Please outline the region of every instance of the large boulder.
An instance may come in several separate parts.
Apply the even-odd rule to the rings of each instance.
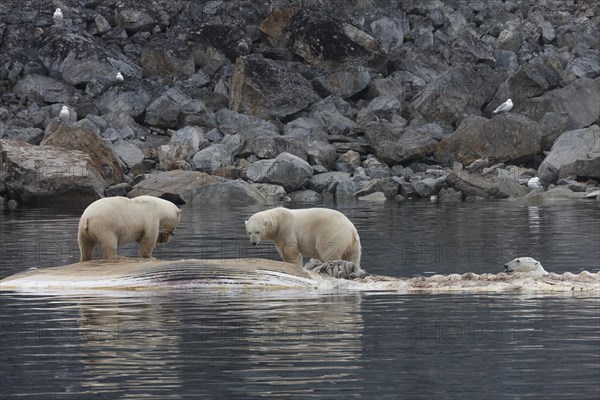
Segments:
[[[26,98],[39,100],[40,99],[47,103],[59,103],[68,104],[73,96],[79,91],[76,88],[62,81],[41,75],[35,74],[28,74],[18,81],[14,88],[14,92],[21,98]]]
[[[446,125],[452,125],[464,115],[481,115],[481,110],[491,99],[500,84],[505,79],[504,74],[484,64],[460,64],[450,68],[443,76],[427,85],[414,99],[409,106],[410,113],[419,115],[426,121],[442,123]]]
[[[539,124],[521,115],[509,114],[496,115],[490,121],[482,117],[472,116],[465,118],[454,132],[449,136],[443,139],[436,147],[434,155],[436,159],[446,165],[451,165],[455,160],[467,165],[486,154],[492,162],[518,163],[525,162],[531,159],[540,152],[540,145],[542,136]]]
[[[70,150],[78,150],[87,154],[90,158],[97,171],[99,171],[103,178],[118,184],[123,181],[123,169],[118,157],[110,146],[106,144],[95,130],[91,128],[89,124],[84,124],[68,126],[64,124],[51,124],[47,129],[45,136],[40,146],[51,145]]]
[[[283,201],[288,200],[284,188],[278,185],[262,184],[253,184],[240,179],[234,180],[220,181],[198,187],[184,194],[183,199],[186,203],[203,205],[209,203],[248,204],[258,203],[259,204],[272,204]]]
[[[587,128],[564,132],[554,143],[550,152],[540,166],[537,174],[544,185],[556,182],[558,179],[570,177],[579,178],[592,178],[596,180],[600,180],[600,126],[593,125]]]
[[[290,153],[304,160],[307,160],[306,142],[295,137],[283,136],[275,136],[267,135],[265,136],[259,136],[255,138],[251,138],[246,140],[244,149],[241,152],[246,154],[251,153],[262,159],[271,159],[276,157],[282,153]]]
[[[536,121],[541,121],[544,116],[549,112],[561,113],[568,115],[567,129],[573,130],[583,128],[591,125],[600,119],[600,77],[593,79],[585,78],[579,79],[565,87],[550,91],[538,97],[532,98],[521,104],[516,104],[514,111],[523,114]]]
[[[415,161],[434,152],[435,148],[438,143],[444,136],[444,131],[439,125],[432,123],[416,127],[405,128],[392,124],[382,123],[384,124],[372,124],[366,128],[366,136],[369,142],[375,150],[375,154],[383,161],[389,165],[396,165]]]
[[[260,26],[261,31],[266,34],[272,45],[276,47],[285,47],[308,63],[328,68],[351,65],[364,65],[383,56],[380,42],[364,31],[346,21],[345,13],[349,14],[354,5],[345,1],[336,1],[322,2],[305,8],[300,1],[279,1],[273,3],[269,13]],[[397,46],[398,33],[395,39],[391,37],[387,46]],[[377,31],[381,30],[376,26]]]
[[[195,171],[190,171],[175,170],[165,172],[155,173],[151,175],[146,179],[135,185],[128,195],[131,198],[143,195],[150,195],[163,198],[168,199],[178,204],[182,204],[188,201],[192,197],[192,193],[200,187],[214,183],[215,179],[206,173]]]
[[[365,67],[359,66],[350,66],[330,73],[324,76],[317,78],[316,82],[323,92],[323,96],[331,95],[343,98],[349,98],[364,90],[369,84],[371,79],[369,72]]]
[[[102,94],[95,104],[101,114],[125,112],[135,119],[142,116],[148,104],[152,100],[148,90],[141,85],[130,82],[124,82],[123,84],[111,86],[107,91]]]
[[[259,55],[249,55],[237,59],[229,87],[230,109],[239,112],[265,118],[283,118],[304,109],[309,105],[319,99],[310,82],[300,74],[286,68],[279,62],[267,59]]]
[[[179,124],[179,117],[184,104],[192,100],[190,96],[176,88],[171,88],[148,104],[145,113],[144,122],[149,125],[172,129],[176,128]]]
[[[105,187],[104,180],[90,158],[86,153],[75,150],[67,150],[54,146],[34,146],[23,142],[10,140],[0,140],[0,180],[8,193],[8,197],[14,199],[23,204],[45,201],[72,201],[81,204],[87,204],[103,196]]]
[[[519,180],[514,177],[498,176],[489,174],[485,175],[478,173],[471,174],[462,168],[462,165],[455,163],[452,173],[447,177],[446,181],[449,186],[462,193],[465,198],[471,197],[494,198],[522,197],[531,191],[525,186],[520,184]]]
[[[264,135],[275,136],[279,136],[279,130],[276,125],[270,122],[250,115],[246,115],[227,109],[221,109],[215,113],[218,126],[218,128],[223,134],[228,135],[238,134],[245,139]]]
[[[519,105],[528,99],[539,96],[557,87],[561,84],[561,78],[559,72],[551,65],[543,63],[530,63],[519,66],[516,70],[506,81],[501,84],[494,96],[485,109],[489,115],[499,105],[510,98],[515,105]]]
[[[69,31],[68,27],[60,27],[55,25],[49,28],[43,36],[39,53],[39,58],[52,76],[59,76],[67,83],[74,86],[87,83],[94,79],[103,78],[113,81],[116,74],[119,70],[126,76],[134,78],[141,78],[142,72],[138,66],[118,51],[108,46],[99,39],[81,30]]]
[[[143,70],[144,76],[151,77],[184,78],[192,76],[195,71],[195,65],[193,56],[189,50],[185,43],[175,38],[160,34],[152,36],[152,40],[144,46],[141,53],[140,60]]]
[[[228,147],[224,144],[215,144],[211,146],[201,150],[194,155],[192,159],[192,163],[195,169],[196,170],[209,173],[213,173],[219,169],[231,164],[234,161]]]
[[[261,183],[269,183],[283,186],[287,192],[293,191],[303,186],[313,174],[313,168],[305,161],[298,157],[288,153],[282,153],[274,159],[268,160],[261,160],[254,163],[247,169],[247,176],[250,181]]]
[[[160,168],[167,170],[175,169],[180,161],[188,161],[202,148],[208,145],[208,141],[204,137],[202,128],[195,126],[187,126],[175,132],[171,138],[168,145],[164,145],[159,147],[157,152],[159,161]]]

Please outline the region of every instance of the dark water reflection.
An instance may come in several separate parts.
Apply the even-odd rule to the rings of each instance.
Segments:
[[[0,393],[2,397],[49,398],[235,398],[279,397],[284,398],[494,398],[597,398],[600,391],[600,302],[598,297],[540,296],[512,293],[488,295],[398,295],[391,293],[346,293],[328,294],[293,291],[251,293],[232,291],[196,290],[173,292],[77,293],[55,296],[0,293]],[[446,206],[424,202],[401,205],[349,203],[336,205],[354,221],[363,241],[363,265],[369,272],[396,276],[435,273],[499,271],[502,264],[517,256],[534,256],[553,272],[599,270],[600,217],[597,203],[530,206],[505,202],[492,202]],[[80,209],[67,210],[24,209],[0,213],[1,278],[34,266],[58,265],[76,261],[79,256],[75,236]],[[261,207],[184,208],[185,218],[172,242],[157,249],[154,255],[161,258],[227,258],[245,256],[279,258],[270,244],[251,249],[244,234],[243,220]],[[128,246],[121,254],[135,253],[135,246]]]

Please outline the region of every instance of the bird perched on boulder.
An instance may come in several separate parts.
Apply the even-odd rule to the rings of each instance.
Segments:
[[[533,177],[528,180],[527,185],[532,191],[544,191],[544,189],[540,182],[539,177]]]
[[[496,108],[493,112],[495,114],[502,112],[506,112],[510,111],[513,107],[513,103],[511,99],[510,98]]]
[[[116,78],[115,76],[116,81],[120,82],[124,81],[124,78],[120,71],[118,73],[117,71]]]
[[[67,106],[63,106],[59,113],[59,119],[64,122],[68,122],[70,118],[70,112]]]
[[[487,155],[485,155],[471,163],[470,165],[465,168],[469,173],[473,173],[482,171],[485,168],[489,166],[489,159]]]
[[[55,23],[59,23],[63,21],[63,16],[62,12],[60,8],[56,8],[56,9],[53,15],[53,19]]]

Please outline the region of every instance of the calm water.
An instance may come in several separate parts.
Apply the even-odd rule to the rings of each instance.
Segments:
[[[0,398],[78,399],[139,398],[153,399],[182,398],[403,398],[511,399],[536,398],[597,399],[600,393],[600,301],[597,296],[495,294],[399,295],[392,293],[320,293],[292,291],[245,293],[201,289],[169,292],[95,292],[57,296],[0,292]],[[506,202],[489,202],[441,205],[424,202],[397,204],[327,204],[346,213],[358,228],[363,244],[363,267],[371,273],[399,276],[500,271],[504,263],[518,256],[531,256],[541,261],[546,269],[556,273],[600,270],[600,215],[598,202],[562,203],[536,206]],[[0,278],[35,267],[65,264],[79,260],[75,233],[81,209],[23,209],[0,212]],[[266,244],[254,249],[248,245],[242,222],[261,206],[192,208],[184,206],[184,218],[173,241],[154,250],[155,257],[172,259],[187,258],[278,257],[274,247]],[[135,255],[135,246],[126,246],[120,254]]]

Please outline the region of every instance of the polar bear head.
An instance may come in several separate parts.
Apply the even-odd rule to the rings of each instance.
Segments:
[[[537,273],[546,274],[547,272],[543,267],[540,262],[530,257],[521,257],[515,259],[504,265],[506,272],[533,272]]]
[[[249,237],[251,243],[255,246],[259,244],[262,239],[270,239],[272,233],[276,228],[277,218],[276,220],[277,209],[271,209],[254,214],[245,222],[246,232]]]

